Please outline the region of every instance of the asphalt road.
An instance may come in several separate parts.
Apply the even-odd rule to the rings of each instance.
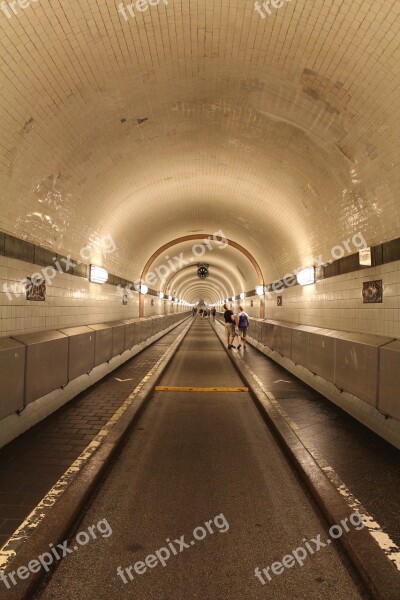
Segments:
[[[164,600],[315,599],[351,600],[365,597],[343,561],[336,542],[316,550],[317,544],[309,540],[320,535],[322,542],[327,543],[328,533],[315,508],[259,414],[248,393],[214,393],[156,392],[104,483],[76,530],[81,533],[105,518],[112,529],[111,535],[90,541],[61,561],[46,586],[36,597],[45,600],[150,599]],[[163,378],[161,385],[210,387],[243,385],[208,322],[197,319]],[[276,575],[269,569],[270,582],[264,574],[265,586],[255,575],[255,567],[266,568],[305,544],[305,537],[314,553],[306,551],[302,567],[293,559],[286,559],[290,567],[275,566]],[[117,567],[125,569],[136,564],[129,572],[122,571],[123,577],[117,574]]]

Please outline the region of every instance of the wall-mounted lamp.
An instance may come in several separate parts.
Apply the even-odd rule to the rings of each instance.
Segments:
[[[296,276],[297,280],[298,283],[303,286],[305,285],[314,284],[315,282],[315,268],[313,267],[308,267],[298,272]]]
[[[104,268],[94,265],[90,265],[89,281],[102,284],[108,281],[108,273]]]
[[[145,284],[140,284],[140,288],[139,289],[140,293],[145,294],[149,293],[148,292],[148,286]]]
[[[170,294],[168,297],[169,302],[170,301],[172,301],[172,297]]]
[[[160,291],[159,294],[159,298],[162,299],[164,298],[164,293]]]
[[[256,288],[256,294],[260,296],[262,296],[264,293],[264,286],[262,285],[258,285]]]
[[[243,293],[240,293],[240,299],[243,300],[247,297],[246,296],[245,292],[241,292]]]

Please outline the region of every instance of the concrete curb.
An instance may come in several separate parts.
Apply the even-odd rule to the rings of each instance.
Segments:
[[[375,407],[348,392],[339,390],[333,383],[313,373],[299,364],[294,363],[291,359],[278,353],[267,346],[265,346],[250,336],[247,336],[247,342],[266,356],[282,367],[293,375],[298,379],[319,393],[367,427],[376,434],[396,448],[400,449],[400,421],[394,418],[387,418],[385,414],[381,412]]]
[[[353,512],[328,479],[314,459],[287,423],[284,418],[273,405],[266,394],[256,382],[249,371],[249,367],[244,363],[238,354],[227,350],[223,335],[214,327],[216,334],[242,379],[247,386],[260,411],[261,415],[272,430],[284,451],[311,493],[329,526],[340,523],[342,519],[349,518]],[[386,556],[366,529],[358,530],[351,529],[343,534],[338,540],[362,581],[373,598],[379,600],[398,600],[400,596],[400,574],[394,565]]]
[[[138,393],[132,404],[121,417],[110,432],[106,440],[72,481],[56,503],[51,511],[43,520],[21,548],[17,555],[7,567],[5,574],[27,565],[30,561],[35,559],[44,552],[49,551],[49,543],[56,545],[67,539],[70,532],[90,497],[95,491],[103,476],[121,449],[132,427],[152,394],[154,386],[158,383],[193,323],[192,318],[189,323],[171,346],[166,357],[162,361],[156,370]],[[28,579],[24,580],[18,579],[18,584],[6,592],[2,597],[8,600],[30,600],[35,590],[47,574],[42,568],[38,573],[31,573]]]

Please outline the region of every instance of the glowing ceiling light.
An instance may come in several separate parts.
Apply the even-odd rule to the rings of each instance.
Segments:
[[[103,283],[107,282],[108,278],[108,272],[103,268],[99,267],[95,265],[90,265],[90,270],[89,279],[91,282],[103,284]]]
[[[245,292],[241,292],[243,293],[240,293],[240,299],[243,300],[247,297],[246,296]]]
[[[298,272],[296,276],[297,280],[298,283],[303,286],[315,283],[315,268],[313,267],[308,267]]]
[[[163,299],[164,297],[164,293],[160,291],[159,294],[160,299]]]
[[[148,292],[148,286],[145,284],[140,284],[140,293],[145,294],[149,293]]]
[[[262,296],[264,293],[264,286],[262,285],[258,285],[256,288],[256,294],[260,296]]]

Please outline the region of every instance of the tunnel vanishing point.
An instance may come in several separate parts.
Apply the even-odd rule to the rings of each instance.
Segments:
[[[98,0],[2,0],[0,6],[0,597],[9,600],[100,600],[133,598],[161,600],[356,599],[400,600],[400,3],[395,0]]]

